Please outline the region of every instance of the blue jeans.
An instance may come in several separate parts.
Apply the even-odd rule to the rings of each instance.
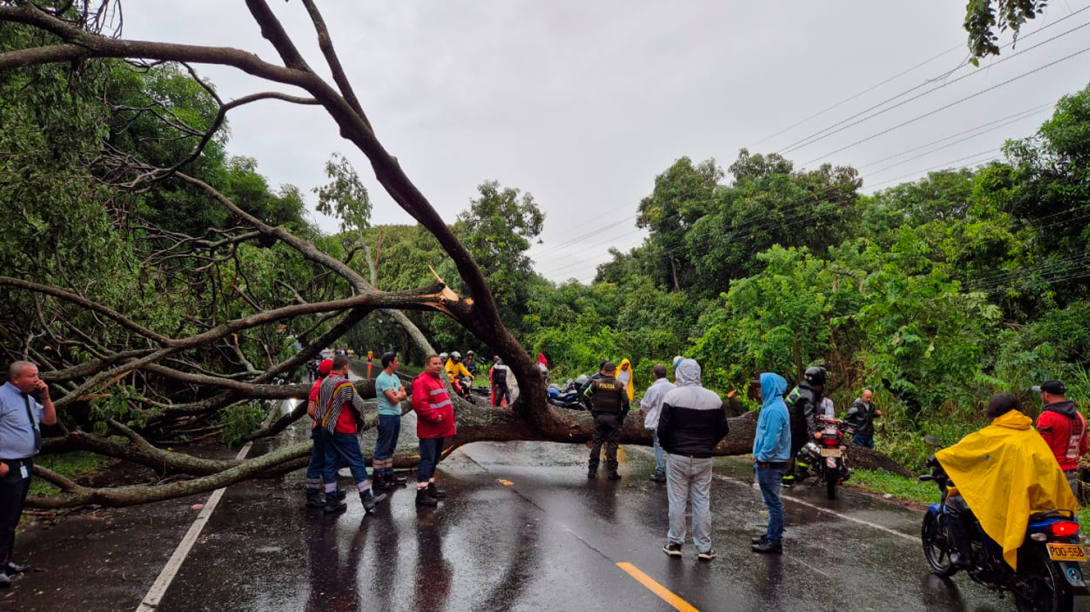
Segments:
[[[417,483],[428,483],[433,477],[444,446],[444,438],[426,439],[423,438],[419,440],[420,457],[417,469]]]
[[[355,434],[341,433],[331,433],[323,428],[321,432],[325,449],[324,479],[327,492],[336,485],[337,472],[343,459],[347,465],[361,492],[370,488],[365,462],[361,452],[358,438]]]
[[[855,434],[853,438],[853,443],[860,446],[870,449],[874,449],[874,441],[873,436],[866,436],[858,434]]]
[[[766,535],[767,539],[772,542],[781,542],[784,528],[784,518],[783,505],[780,495],[781,486],[785,470],[782,468],[757,466],[756,469],[758,482],[763,499],[769,514],[769,523]]]
[[[312,427],[312,438],[313,444],[311,457],[306,472],[306,482],[305,487],[307,496],[317,496],[321,493],[324,468],[325,464],[325,448],[323,436],[321,435],[322,429],[320,426]]]
[[[665,475],[666,461],[665,453],[660,444],[656,429],[651,431],[653,439],[654,452],[656,464],[656,475]]]
[[[378,435],[373,460],[373,470],[376,474],[393,475],[393,456],[400,433],[401,415],[384,415],[380,414],[378,418]]]

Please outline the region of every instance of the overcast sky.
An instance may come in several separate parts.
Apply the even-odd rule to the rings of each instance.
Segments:
[[[1006,138],[1031,135],[1059,96],[1082,89],[1090,80],[1090,52],[1044,66],[1090,47],[1090,26],[1090,10],[1090,1],[1058,0],[1027,32],[1048,26],[1004,51],[1002,64],[954,69],[965,60],[964,2],[893,1],[723,2],[465,0],[461,1],[341,0],[319,2],[342,60],[378,136],[446,220],[453,221],[486,179],[530,192],[547,215],[542,242],[532,250],[538,270],[548,278],[590,280],[611,246],[626,250],[642,240],[633,220],[638,202],[652,191],[654,177],[683,155],[729,166],[743,146],[762,153],[775,152],[909,89],[920,87],[872,113],[924,93],[920,98],[784,155],[806,168],[828,162],[859,167],[868,190],[915,178],[932,167],[971,165],[989,159]],[[366,180],[375,204],[374,224],[413,222],[378,186],[363,155],[339,137],[335,124],[320,110],[265,101],[232,112],[230,153],[254,157],[272,184],[292,183],[307,191],[324,182],[323,163],[333,151],[346,154]],[[142,0],[125,4],[125,37],[238,47],[276,61],[241,0]],[[314,68],[324,66],[313,33],[300,1],[269,2]],[[228,99],[271,88],[238,71],[207,66],[201,70]],[[773,138],[778,132],[933,57],[931,62]],[[851,145],[952,103],[951,107],[857,145]],[[335,232],[336,222],[315,215],[322,228]]]

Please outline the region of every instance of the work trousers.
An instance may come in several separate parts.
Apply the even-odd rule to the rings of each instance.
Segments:
[[[667,486],[669,505],[669,528],[667,536],[669,543],[684,544],[687,535],[686,524],[686,504],[691,499],[692,505],[692,522],[693,542],[699,552],[708,552],[711,548],[711,532],[710,491],[713,472],[711,458],[694,458],[686,455],[670,454],[667,461]]]
[[[592,441],[592,447],[589,460],[589,471],[596,471],[599,465],[602,445],[606,444],[606,465],[610,473],[616,472],[618,468],[617,453],[619,445],[620,431],[622,421],[619,415],[614,413],[599,413],[594,415],[594,427]]]

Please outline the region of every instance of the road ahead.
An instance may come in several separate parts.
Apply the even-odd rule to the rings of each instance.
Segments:
[[[724,462],[713,486],[714,544],[721,556],[710,564],[698,562],[690,545],[680,561],[660,552],[667,526],[665,490],[647,479],[652,462],[643,449],[627,449],[621,482],[585,479],[584,447],[536,443],[476,444],[454,454],[440,476],[451,497],[437,510],[416,511],[411,490],[397,491],[378,513],[363,520],[359,500],[350,498],[350,511],[337,517],[303,512],[298,485],[249,484],[229,490],[225,506],[214,516],[159,609],[163,612],[202,610],[670,610],[675,608],[617,564],[629,564],[697,610],[825,610],[1008,610],[1014,606],[960,577],[950,583],[929,576],[917,537],[919,514],[888,503],[849,493],[835,503],[824,500],[817,489],[791,492],[798,501],[788,503],[787,555],[764,557],[749,552],[748,538],[762,530],[766,520],[757,493],[735,462]]]
[[[647,449],[622,448],[621,482],[585,479],[585,446],[539,443],[473,444],[456,452],[440,466],[440,480],[451,496],[437,510],[416,510],[411,489],[399,490],[374,514],[364,520],[358,497],[350,495],[348,512],[332,516],[303,509],[301,472],[281,481],[254,481],[229,488],[157,609],[161,612],[231,611],[512,610],[783,610],[970,611],[1013,610],[1013,605],[960,576],[950,583],[929,575],[918,541],[919,513],[851,492],[830,503],[817,488],[791,491],[787,507],[786,555],[767,557],[750,553],[748,539],[762,531],[767,519],[744,466],[736,459],[719,460],[713,485],[714,545],[721,557],[702,564],[689,544],[681,561],[661,553],[668,523],[665,488],[646,480],[654,464]],[[29,575],[0,603],[0,610],[135,610],[196,514],[189,506],[203,497],[68,519],[52,530],[32,529],[23,541],[40,571]]]

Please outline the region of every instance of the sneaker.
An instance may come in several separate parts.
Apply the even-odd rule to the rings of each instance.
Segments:
[[[672,557],[682,557],[682,544],[678,543],[671,543],[669,542],[663,546],[663,552]]]
[[[658,483],[667,483],[667,478],[665,474],[655,473],[650,478],[651,481]]]
[[[369,489],[360,494],[361,500],[367,514],[369,514],[373,512],[377,504],[387,498],[387,494],[382,494],[375,496]]]
[[[777,542],[767,541],[760,544],[755,544],[750,549],[754,552],[768,554],[782,554],[782,542]]]
[[[416,500],[415,502],[417,506],[425,506],[434,507],[438,506],[439,502],[437,499],[429,495],[427,487],[422,489],[417,489]]]
[[[751,545],[756,545],[766,543],[768,539],[766,534],[762,534],[761,536],[751,538]]]
[[[714,549],[710,549],[707,551],[699,552],[697,556],[699,560],[704,561],[711,561],[717,557],[717,553]]]
[[[608,478],[609,480],[614,481],[619,480],[621,479],[621,475],[615,471],[609,473]]]
[[[438,489],[434,483],[429,483],[427,488],[429,495],[437,499],[444,499],[447,495],[446,490]]]

